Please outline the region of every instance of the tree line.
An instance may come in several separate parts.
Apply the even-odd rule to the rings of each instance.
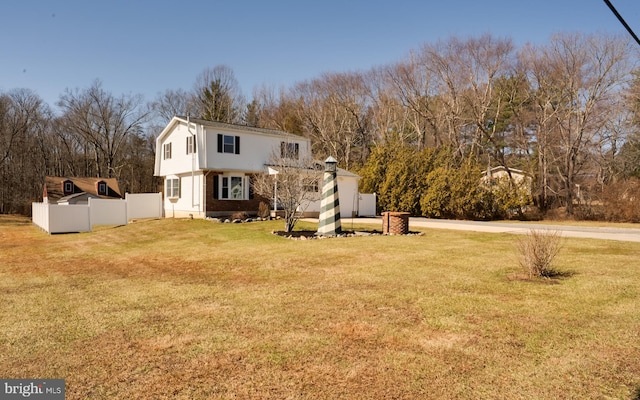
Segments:
[[[247,102],[231,69],[223,65],[206,69],[196,78],[192,90],[168,89],[148,103],[139,95],[114,96],[103,89],[100,81],[93,82],[88,88],[67,90],[59,97],[57,116],[32,90],[16,89],[0,94],[0,213],[28,212],[31,202],[40,198],[44,175],[117,177],[124,192],[158,191],[160,183],[153,177],[154,139],[172,116],[189,114],[203,119],[282,130],[311,138],[314,157],[321,160],[332,154],[343,167],[362,175],[361,192],[378,192],[380,209],[408,211],[416,215],[459,218],[493,218],[524,214],[535,209],[540,216],[560,208],[573,217],[637,220],[640,216],[635,203],[640,191],[637,179],[640,174],[640,144],[639,117],[640,81],[637,67],[638,53],[628,40],[617,35],[555,34],[545,44],[516,47],[509,38],[497,38],[489,34],[464,39],[452,37],[423,45],[399,61],[364,71],[327,73],[283,88],[257,87]],[[492,188],[480,180],[483,171],[499,165],[507,171],[508,182]],[[531,178],[533,190],[525,193],[511,176],[514,170],[524,171]]]

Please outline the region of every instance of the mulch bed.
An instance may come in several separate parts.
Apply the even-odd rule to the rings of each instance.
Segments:
[[[342,231],[341,235],[331,236],[317,235],[315,231],[306,231],[294,231],[290,232],[280,231],[272,231],[273,234],[289,239],[300,240],[310,240],[319,239],[340,238],[353,237],[376,236],[383,235],[381,231],[376,230],[358,231]],[[425,234],[422,232],[410,232],[406,235],[392,235],[395,236],[420,236]],[[391,236],[389,235],[384,233],[384,236]]]

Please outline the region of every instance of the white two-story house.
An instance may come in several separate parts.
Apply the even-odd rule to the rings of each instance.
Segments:
[[[310,140],[304,137],[273,130],[221,123],[182,117],[174,117],[156,139],[155,175],[163,178],[164,188],[164,212],[166,217],[198,217],[230,215],[235,212],[245,212],[255,215],[262,200],[268,203],[271,199],[260,199],[252,193],[251,180],[257,174],[265,173],[270,159],[284,146],[294,150],[302,157],[308,156],[311,151]]]
[[[308,138],[279,131],[182,117],[174,117],[156,139],[155,175],[163,178],[164,192],[163,204],[165,217],[185,218],[224,217],[240,211],[255,216],[262,201],[273,207],[273,198],[261,198],[253,193],[252,182],[256,175],[268,173],[270,161],[286,152],[289,158],[292,154],[302,160],[311,159],[311,144]],[[369,216],[376,214],[375,196],[358,193],[359,176],[338,167],[337,175],[342,217]],[[306,202],[300,211],[311,217],[319,215],[322,173],[319,173],[320,181],[315,189],[317,201]],[[319,170],[323,170],[323,163],[318,163]]]

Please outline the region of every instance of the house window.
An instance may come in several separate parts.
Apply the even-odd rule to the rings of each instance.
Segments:
[[[196,147],[195,136],[193,135],[191,135],[186,137],[186,154],[192,154],[196,152]]]
[[[302,189],[306,192],[313,193],[318,193],[319,189],[319,183],[317,179],[314,181],[304,185]]]
[[[299,157],[299,144],[297,143],[281,142],[281,158],[290,159],[298,159]]]
[[[240,154],[240,137],[238,136],[218,134],[217,139],[218,145],[217,149],[219,153]]]
[[[100,181],[98,182],[97,183],[97,191],[98,195],[102,195],[105,196],[107,195],[108,187],[105,181]]]
[[[74,190],[74,185],[72,181],[68,180],[67,180],[63,182],[63,192],[65,196],[68,195],[73,194]]]
[[[164,155],[164,159],[171,159],[171,155],[172,149],[171,143],[167,143],[163,145]]]
[[[180,196],[180,179],[178,178],[168,178],[167,177],[165,186],[166,190],[166,197],[169,198],[179,198]]]
[[[220,199],[238,200],[242,200],[244,198],[243,183],[243,177],[234,176],[226,177],[222,177],[221,194]]]

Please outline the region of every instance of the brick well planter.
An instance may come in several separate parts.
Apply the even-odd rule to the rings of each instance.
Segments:
[[[382,213],[382,217],[383,223],[382,230],[383,234],[399,235],[403,235],[408,234],[409,230],[409,219],[410,213],[406,212],[391,212],[387,211]]]

